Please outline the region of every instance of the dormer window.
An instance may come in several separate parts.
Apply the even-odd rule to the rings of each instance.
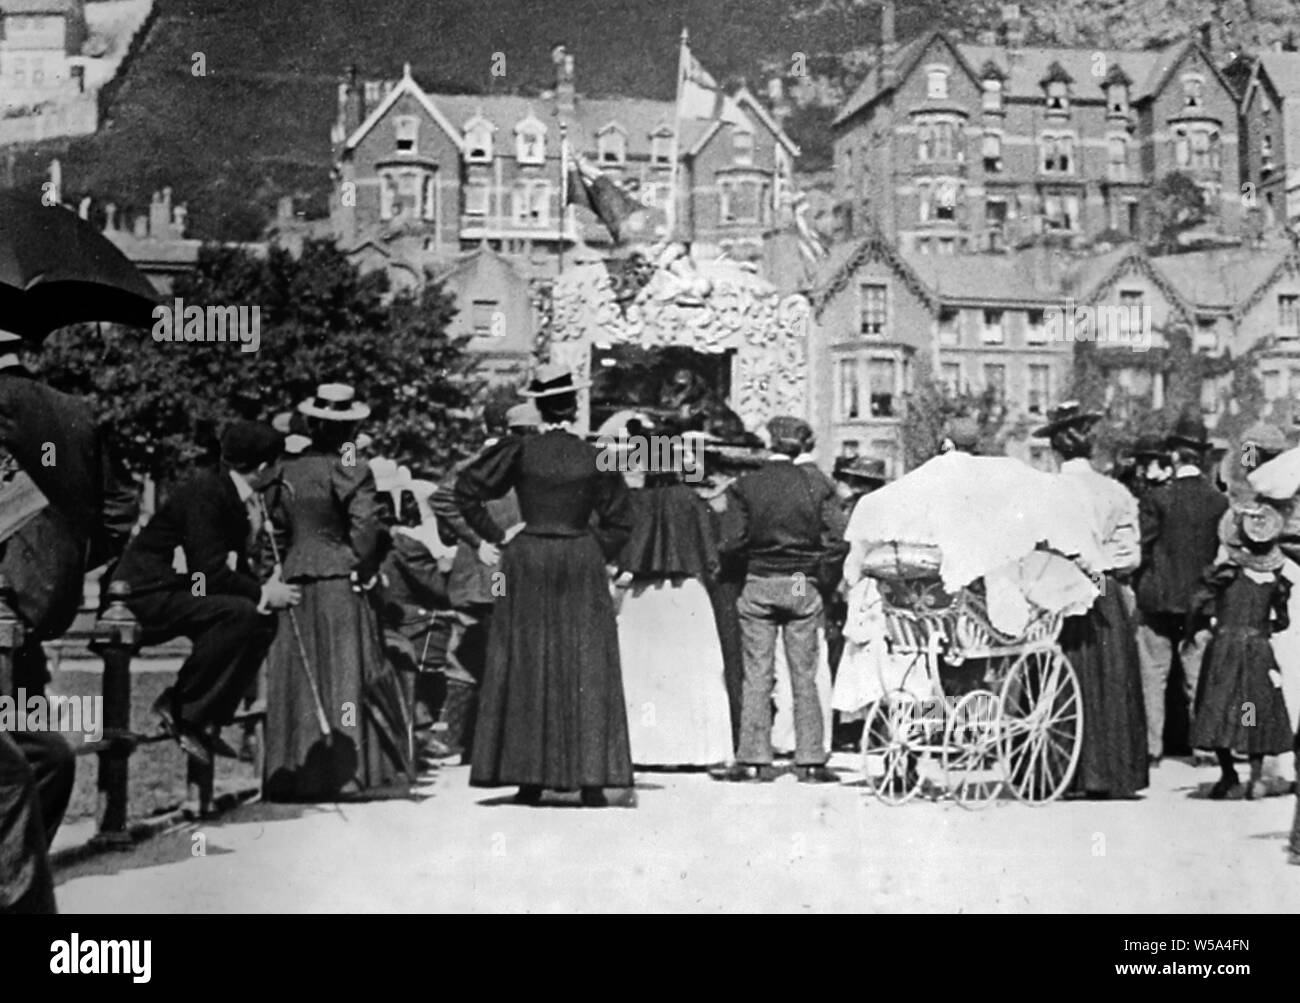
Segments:
[[[1107,86],[1107,102],[1109,113],[1117,115],[1127,115],[1129,107],[1128,84],[1116,82]]]
[[[672,153],[672,132],[665,128],[657,131],[651,136],[651,161],[656,165],[670,165]]]
[[[1063,81],[1056,80],[1048,82],[1046,92],[1046,108],[1050,112],[1064,113],[1068,111],[1069,103],[1068,85]]]
[[[947,100],[949,95],[948,86],[949,68],[945,66],[932,66],[927,69],[927,99],[934,100]]]
[[[516,126],[516,158],[522,164],[543,164],[545,160],[545,126],[531,115]]]
[[[396,149],[399,154],[413,155],[417,153],[417,142],[419,121],[416,116],[404,115],[395,118],[395,129]]]
[[[1184,97],[1184,109],[1201,109],[1203,105],[1203,94],[1204,78],[1198,75],[1187,75],[1182,78]]]
[[[493,135],[495,128],[490,122],[480,116],[476,116],[464,126],[465,139],[466,161],[473,163],[483,163],[490,162],[493,157]]]
[[[754,135],[751,129],[741,126],[735,126],[732,131],[733,147],[733,152],[735,163],[745,165],[753,164],[754,146]]]
[[[982,80],[982,107],[985,112],[999,112],[1003,110],[1003,80],[993,77]]]
[[[603,164],[622,164],[626,158],[626,138],[622,130],[616,125],[612,124],[605,127],[597,134],[597,160]]]

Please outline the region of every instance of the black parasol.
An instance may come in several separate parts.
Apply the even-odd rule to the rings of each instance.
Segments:
[[[114,322],[142,328],[151,327],[157,295],[151,284],[114,244],[74,212],[61,206],[45,206],[38,198],[4,190],[0,194],[0,328],[38,342],[55,329],[79,322]]]

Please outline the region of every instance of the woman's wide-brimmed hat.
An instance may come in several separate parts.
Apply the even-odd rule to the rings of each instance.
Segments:
[[[324,420],[343,421],[360,421],[371,415],[369,406],[355,399],[355,390],[347,384],[329,383],[318,386],[314,397],[306,400],[299,404],[298,411],[306,416]]]
[[[547,363],[537,368],[527,388],[520,392],[522,396],[533,399],[575,392],[590,386],[590,381],[575,381],[572,372],[565,367],[557,364]]]
[[[1171,447],[1187,447],[1203,451],[1208,450],[1210,446],[1206,427],[1204,421],[1196,415],[1190,414],[1183,414],[1177,420],[1172,431],[1165,439],[1165,445]]]
[[[1280,570],[1286,559],[1277,543],[1286,520],[1273,505],[1256,501],[1236,505],[1225,512],[1219,527],[1220,540],[1227,550],[1232,561],[1245,568],[1263,572]]]
[[[884,459],[861,457],[840,457],[835,462],[832,476],[836,480],[852,483],[870,483],[879,486],[889,482]]]
[[[1060,430],[1071,427],[1089,428],[1103,417],[1100,412],[1084,411],[1079,401],[1067,401],[1049,409],[1047,423],[1034,431],[1033,436],[1047,439]]]

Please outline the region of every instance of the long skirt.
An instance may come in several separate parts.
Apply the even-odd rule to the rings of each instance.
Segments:
[[[1146,740],[1146,723],[1134,623],[1121,594],[1121,583],[1107,575],[1100,595],[1088,613],[1065,620],[1059,644],[1078,676],[1082,696],[1083,728],[1081,752],[1071,789],[1080,792],[1128,797],[1149,785]]]
[[[470,783],[477,786],[535,785],[554,790],[573,790],[582,787],[631,787],[633,778],[616,621],[603,557],[593,536],[545,537],[520,533],[504,550],[501,567],[504,589],[493,611],[484,680],[480,692]]]
[[[296,582],[301,588],[301,601],[292,613],[299,629],[296,633],[288,611],[280,612],[280,624],[268,655],[266,739],[263,798],[270,801],[325,801],[367,793],[388,793],[403,789],[408,779],[408,735],[404,701],[396,674],[385,658],[375,611],[366,599],[353,591],[346,577]],[[306,672],[315,680],[331,734],[323,734]],[[305,670],[299,636],[307,658]]]
[[[730,707],[724,679],[723,656],[710,599],[702,583],[695,579],[684,579],[675,584],[670,580],[638,582],[628,589],[618,615],[618,632],[632,759],[638,765],[709,765],[730,762],[733,751]]]
[[[1196,749],[1227,749],[1250,755],[1279,755],[1292,749],[1293,735],[1281,687],[1274,685],[1269,672],[1278,670],[1266,631],[1225,628],[1221,625],[1212,638],[1203,662],[1190,741]]]

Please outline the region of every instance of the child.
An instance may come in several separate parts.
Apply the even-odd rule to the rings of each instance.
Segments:
[[[1292,748],[1292,735],[1281,689],[1281,678],[1269,641],[1270,632],[1288,627],[1287,601],[1291,584],[1279,574],[1284,558],[1276,543],[1282,527],[1282,518],[1272,506],[1252,504],[1236,506],[1226,514],[1220,528],[1222,558],[1193,597],[1189,619],[1210,608],[1215,621],[1202,672],[1191,739],[1192,747],[1214,749],[1223,772],[1208,796],[1223,800],[1239,781],[1233,765],[1233,750],[1249,755],[1250,780],[1244,796],[1255,800],[1266,793],[1261,774],[1264,755],[1278,755]]]

